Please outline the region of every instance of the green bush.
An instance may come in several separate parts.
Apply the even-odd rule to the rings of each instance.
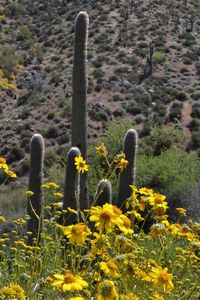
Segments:
[[[157,64],[162,63],[165,61],[165,53],[160,51],[155,51],[153,55],[153,62]]]
[[[200,103],[194,103],[192,107],[192,111],[191,116],[194,118],[200,118]]]
[[[8,77],[13,73],[15,72],[17,65],[18,61],[18,57],[17,57],[15,48],[12,46],[1,46],[0,49],[0,65],[5,76]]]
[[[59,133],[58,128],[55,126],[52,125],[50,126],[49,127],[44,134],[45,137],[50,138],[57,138]]]
[[[170,149],[161,153],[161,155],[156,157],[143,155],[139,155],[137,161],[137,171],[136,182],[137,186],[144,186],[153,188],[161,193],[167,195],[169,202],[170,208],[177,207],[182,207],[191,208],[195,203],[196,199],[190,199],[190,202],[185,203],[185,199],[189,199],[189,195],[193,194],[196,188],[197,183],[200,183],[199,176],[200,165],[200,161],[196,154],[192,153],[188,153],[184,152],[179,149]]]

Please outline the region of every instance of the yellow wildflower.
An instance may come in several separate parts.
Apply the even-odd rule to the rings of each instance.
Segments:
[[[55,184],[57,183],[51,182],[47,182],[43,184],[42,183],[42,188],[45,189],[51,189],[49,188],[55,189],[59,188],[59,185]]]
[[[6,222],[6,219],[2,216],[0,216],[0,222]]]
[[[82,223],[80,223],[76,224],[67,226],[63,226],[63,234],[68,238],[71,243],[82,244],[86,241],[88,236],[91,232],[87,225],[86,225]]]
[[[9,170],[6,172],[9,177],[12,178],[16,178],[17,176],[13,171]]]
[[[83,289],[88,287],[88,283],[81,277],[73,274],[71,271],[67,271],[64,275],[62,274],[57,274],[57,273],[53,275],[55,279],[51,284],[54,287],[64,292],[69,291],[73,292],[75,291],[79,291]]]
[[[77,214],[79,213],[77,211],[69,207],[67,208],[70,213],[78,215]]]
[[[112,277],[113,278],[119,278],[120,276],[119,274],[117,265],[113,262],[111,261],[107,261],[109,262],[100,262],[99,265],[101,270],[107,275]]]
[[[21,300],[25,300],[25,293],[22,287],[16,284],[10,284],[9,286],[1,288],[0,291],[0,296],[4,296],[10,298],[10,299]]]
[[[181,216],[186,216],[186,212],[188,212],[183,208],[176,208],[176,209],[179,213]]]
[[[0,157],[0,164],[6,164],[6,159],[2,157]]]
[[[82,156],[78,156],[76,157],[75,158],[75,162],[76,168],[79,173],[82,172],[82,173],[87,172],[89,167],[86,163],[86,159],[85,161]]]
[[[108,153],[106,147],[106,146],[103,142],[100,146],[96,147],[96,151],[99,155],[103,157],[107,157]]]
[[[64,197],[64,195],[62,194],[63,193],[58,192],[54,193],[54,196],[60,198]]]
[[[116,168],[121,172],[127,167],[128,163],[128,161],[126,159],[122,158],[121,158],[119,162],[117,164]]]
[[[95,300],[118,300],[119,298],[119,296],[115,286],[113,282],[114,281],[107,280],[105,280],[98,285],[98,290],[97,299]]]
[[[154,298],[152,299],[157,300],[164,300],[163,296],[159,295],[161,294],[156,293],[155,295],[154,293]]]
[[[28,190],[27,192],[26,190],[26,195],[29,197],[33,196],[34,193],[32,191]]]
[[[133,229],[131,229],[131,220],[126,216],[122,214],[121,216],[120,214],[120,218],[123,222],[123,224],[119,223],[117,224],[120,230],[125,234],[131,234],[133,233]]]
[[[141,214],[134,210],[130,211],[127,212],[127,213],[134,216],[139,222],[144,220],[144,219],[141,215]]]
[[[152,267],[152,270],[149,275],[150,275],[152,281],[155,286],[159,289],[164,292],[170,293],[173,290],[174,286],[172,282],[173,275],[169,273],[168,274],[168,269],[166,268],[163,269],[163,268],[159,266],[160,267]]]
[[[98,206],[94,207],[91,207],[90,212],[90,221],[95,222],[95,227],[101,232],[103,232],[105,230],[107,232],[111,232],[116,224],[119,225],[119,224],[123,225],[123,221],[119,218],[119,215],[118,215],[114,212],[113,205],[107,203],[103,205],[103,207]]]
[[[123,300],[140,300],[140,298],[134,294],[132,293],[130,293],[126,295],[120,295],[120,298],[118,299]]]

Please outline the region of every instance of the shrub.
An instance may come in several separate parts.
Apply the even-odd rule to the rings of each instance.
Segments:
[[[200,148],[200,128],[196,129],[198,130],[192,131],[191,141],[191,145],[192,149],[196,149]]]
[[[160,156],[155,157],[143,155],[139,155],[137,161],[137,174],[136,181],[137,185],[141,186],[145,186],[153,188],[158,191],[168,196],[169,202],[170,207],[179,207],[181,206],[192,209],[194,204],[192,198],[189,203],[185,203],[185,199],[190,199],[189,195],[193,193],[196,187],[196,184],[199,180],[199,175],[200,163],[198,158],[196,154],[192,153],[189,154],[180,150],[176,149],[169,149],[169,150],[162,152]]]
[[[153,62],[157,64],[162,63],[165,61],[165,53],[159,51],[155,51],[153,55]]]
[[[21,148],[17,146],[14,146],[11,150],[7,157],[7,158],[8,163],[11,163],[17,160],[19,160],[23,158],[24,156],[24,150]]]
[[[173,103],[170,109],[169,116],[169,120],[173,122],[176,122],[176,119],[180,120],[181,118],[182,104],[177,102]]]
[[[187,98],[187,97],[184,91],[176,91],[175,96],[177,97],[175,98],[181,101],[185,101]]]
[[[46,131],[44,134],[45,137],[50,138],[57,138],[59,133],[58,128],[55,126],[51,125]]]
[[[0,49],[0,65],[4,74],[4,76],[9,78],[11,75],[11,74],[15,73],[18,61],[18,57],[17,57],[15,48],[12,46],[1,46]]]
[[[200,103],[194,103],[192,107],[191,117],[192,116],[194,118],[200,118]]]

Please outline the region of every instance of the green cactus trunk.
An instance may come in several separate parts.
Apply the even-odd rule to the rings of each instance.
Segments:
[[[73,72],[72,87],[73,91],[72,102],[72,146],[79,148],[82,156],[86,159],[87,157],[86,153],[87,145],[87,77],[86,72],[87,50],[88,24],[88,16],[86,12],[80,12],[76,18],[75,27],[75,38],[74,53]],[[80,178],[80,210],[88,208],[88,194],[87,177],[87,173],[83,173]]]
[[[75,147],[71,147],[69,151],[67,157],[67,162],[65,179],[64,196],[63,206],[63,210],[67,210],[68,206],[69,207],[77,211],[78,215],[68,212],[63,215],[63,224],[66,225],[75,224],[73,223],[79,222],[79,197],[80,189],[79,184],[80,178],[79,174],[76,169],[75,162],[75,158],[76,156],[80,156],[80,150]]]
[[[131,190],[129,186],[130,185],[135,184],[136,166],[136,156],[138,145],[138,136],[136,130],[132,129],[129,129],[125,135],[123,152],[125,153],[126,158],[128,161],[128,166],[120,173],[119,180],[119,186],[118,199],[117,206],[121,208],[124,213],[126,209],[125,204],[125,200],[129,198],[131,195]]]
[[[96,193],[94,197],[95,201],[94,205],[98,205],[101,206],[105,204],[106,203],[112,204],[112,189],[110,181],[106,179],[103,179],[99,182]]]
[[[39,243],[40,239],[40,235],[42,228],[42,205],[43,193],[42,189],[43,173],[44,149],[44,142],[43,137],[39,134],[34,134],[31,140],[30,151],[30,171],[28,189],[34,193],[32,197],[28,197],[27,209],[27,213],[30,217],[27,224],[27,230],[32,233],[28,239],[28,245],[34,245]]]

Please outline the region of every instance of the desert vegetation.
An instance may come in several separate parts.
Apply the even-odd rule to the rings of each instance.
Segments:
[[[11,1],[0,6],[0,22],[2,39],[0,43],[0,78],[1,100],[0,109],[2,138],[0,144],[0,264],[0,299],[94,299],[98,300],[117,299],[198,299],[200,294],[198,262],[199,263],[200,174],[199,73],[199,43],[200,25],[198,19],[200,12],[198,1],[167,2],[163,0],[153,1],[109,1],[101,4],[91,1],[53,1],[36,2],[31,7],[26,0],[18,3]]]

